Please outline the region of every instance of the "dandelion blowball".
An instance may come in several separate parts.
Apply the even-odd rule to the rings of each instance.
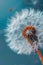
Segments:
[[[22,11],[18,13],[17,11],[14,17],[13,15],[12,18],[8,21],[7,26],[5,32],[6,30],[6,42],[8,42],[8,44],[7,44],[11,50],[17,53],[18,54],[28,54],[26,55],[31,54],[32,50],[32,49],[31,45],[27,42],[28,41],[24,39],[22,35],[22,31],[25,26],[30,25],[34,26],[36,28],[37,32],[36,34],[38,35],[39,40],[38,45],[39,43],[40,48],[43,48],[42,46],[43,44],[43,12],[37,11],[36,11],[33,9],[27,10],[29,9],[26,9],[22,10]]]

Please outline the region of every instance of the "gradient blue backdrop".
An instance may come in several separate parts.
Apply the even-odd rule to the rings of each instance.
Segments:
[[[43,0],[38,0],[37,4],[34,4],[32,3],[32,0],[0,0],[0,65],[42,65],[36,53],[36,55],[35,54],[32,54],[29,56],[29,55],[18,55],[9,49],[9,47],[7,46],[7,43],[5,42],[5,37],[4,37],[5,32],[4,31],[5,28],[6,28],[6,24],[7,24],[8,17],[9,18],[15,14],[16,11],[18,11],[18,12],[21,11],[22,9],[27,8],[29,9],[29,8],[34,8],[35,10],[40,10],[40,11],[43,11]],[[9,11],[9,8],[12,8],[12,12]],[[42,52],[43,53],[43,51]],[[34,0],[33,0],[34,1]]]

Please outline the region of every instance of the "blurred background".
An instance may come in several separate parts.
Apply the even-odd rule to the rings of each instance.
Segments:
[[[10,17],[13,16],[17,10],[18,12],[21,11],[23,9],[27,8],[28,9],[32,8],[36,10],[34,11],[38,10],[43,11],[43,0],[0,0],[0,65],[42,65],[37,55],[38,54],[31,54],[30,56],[28,55],[18,55],[9,49],[9,46],[8,48],[6,41],[5,43],[5,39],[4,34],[5,34],[4,30],[6,27],[8,18],[12,18]],[[43,52],[42,51],[42,53],[43,53]]]

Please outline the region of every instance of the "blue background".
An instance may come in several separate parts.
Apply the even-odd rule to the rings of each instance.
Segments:
[[[0,0],[0,65],[42,65],[37,54],[33,54],[33,52],[30,56],[28,55],[18,55],[9,49],[9,46],[8,48],[6,41],[5,43],[5,39],[4,34],[5,34],[4,30],[6,27],[8,18],[12,18],[10,17],[13,16],[17,10],[18,12],[22,10],[22,9],[29,8],[27,9],[31,8],[35,8],[33,9],[43,11],[43,0],[38,0],[37,4],[33,4],[31,0]],[[12,8],[12,11],[9,10],[9,8]],[[42,52],[43,54],[43,50],[41,50]]]

